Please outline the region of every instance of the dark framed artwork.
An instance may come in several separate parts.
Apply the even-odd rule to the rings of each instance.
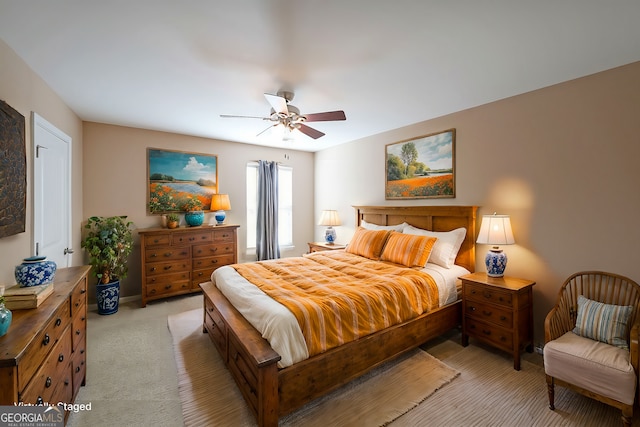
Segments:
[[[455,198],[455,128],[444,131],[386,145],[385,149],[386,155],[385,198],[389,200],[404,199],[441,198]]]
[[[218,193],[217,155],[148,148],[147,155],[148,196],[147,200],[148,212],[157,214],[181,211],[185,201],[194,198],[200,200],[203,210],[210,211],[211,195]]]
[[[25,131],[25,117],[2,100],[0,102],[0,238],[25,232],[26,216],[26,199],[27,185]]]

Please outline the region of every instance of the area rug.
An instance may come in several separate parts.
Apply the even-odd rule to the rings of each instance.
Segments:
[[[317,399],[279,421],[281,427],[301,426],[379,426],[386,425],[411,410],[458,376],[460,372],[447,366],[427,353],[418,349],[379,367],[363,377],[352,382],[324,397]],[[203,309],[196,309],[168,317],[168,326],[171,333],[178,374],[178,384],[185,426],[256,426],[255,420],[245,403],[236,385],[208,336],[202,329]]]

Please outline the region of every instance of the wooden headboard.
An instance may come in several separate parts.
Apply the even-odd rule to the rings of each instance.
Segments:
[[[356,226],[360,225],[362,220],[379,225],[396,225],[405,222],[415,227],[435,231],[450,231],[457,228],[463,227],[467,229],[467,233],[456,258],[456,264],[463,266],[473,273],[475,269],[476,210],[478,206],[353,206],[356,210]]]

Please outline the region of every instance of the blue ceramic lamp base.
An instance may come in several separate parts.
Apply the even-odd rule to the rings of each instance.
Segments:
[[[488,277],[503,277],[506,268],[507,262],[507,257],[505,253],[495,245],[487,254],[485,260],[487,272]]]
[[[325,240],[327,244],[334,244],[336,239],[336,232],[334,228],[330,226],[326,229],[325,236]]]
[[[224,222],[226,218],[226,214],[224,210],[219,210],[215,212],[214,216],[216,221],[216,225],[224,225]]]

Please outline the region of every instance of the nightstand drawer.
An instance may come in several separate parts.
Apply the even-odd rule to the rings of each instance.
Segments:
[[[467,317],[466,320],[466,331],[469,335],[492,343],[498,347],[510,351],[513,349],[513,334],[509,331],[504,330],[498,327]]]
[[[480,303],[469,299],[466,303],[465,311],[465,315],[469,317],[488,322],[510,329],[513,327],[513,312],[509,310],[498,308],[498,307]]]
[[[512,292],[492,288],[492,287],[467,282],[464,287],[464,297],[470,300],[492,303],[511,308],[512,306]]]

